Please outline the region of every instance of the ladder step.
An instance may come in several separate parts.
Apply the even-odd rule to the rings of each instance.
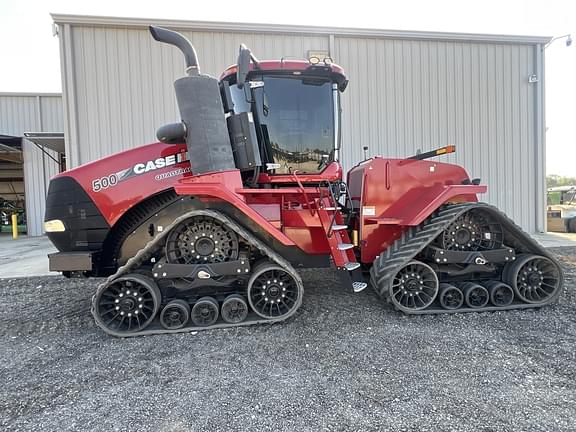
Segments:
[[[360,267],[361,265],[360,263],[356,262],[347,262],[344,266],[345,269],[349,271],[352,271]]]
[[[342,244],[338,244],[338,250],[343,251],[348,250],[353,248],[354,246],[353,244],[345,243],[340,243]]]
[[[334,231],[343,230],[347,229],[347,225],[341,225],[336,224],[332,225],[332,230]]]
[[[365,282],[354,281],[352,285],[353,287],[353,291],[356,293],[358,293],[365,289],[367,287],[367,283]]]

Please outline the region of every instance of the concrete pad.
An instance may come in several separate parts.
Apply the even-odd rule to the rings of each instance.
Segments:
[[[0,239],[0,278],[28,277],[32,276],[53,275],[57,275],[60,273],[49,272],[47,254],[57,251],[47,237],[22,237],[16,240],[12,239],[11,236],[2,236]]]
[[[532,234],[533,238],[544,247],[576,247],[576,233],[568,233],[549,232],[545,233],[540,233]]]

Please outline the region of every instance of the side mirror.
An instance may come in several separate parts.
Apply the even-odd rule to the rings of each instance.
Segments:
[[[251,52],[243,43],[240,46],[238,58],[237,63],[237,75],[236,82],[239,89],[243,88],[246,81],[247,76],[249,72],[249,68],[251,59]]]

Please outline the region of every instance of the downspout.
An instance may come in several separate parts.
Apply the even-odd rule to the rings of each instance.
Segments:
[[[535,216],[536,228],[537,232],[546,232],[547,228],[546,213],[546,204],[545,200],[546,192],[546,167],[545,134],[545,113],[544,90],[545,73],[544,68],[544,48],[541,43],[535,46],[535,66],[538,79],[536,83],[535,108],[535,143],[536,147],[535,162],[536,183],[535,188],[536,195],[535,200],[536,204],[535,208],[536,212]]]

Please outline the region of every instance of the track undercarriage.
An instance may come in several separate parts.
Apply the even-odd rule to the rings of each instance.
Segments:
[[[563,279],[561,270],[554,258],[495,207],[482,203],[469,203],[443,206],[419,226],[410,228],[389,248],[376,258],[370,272],[372,286],[380,296],[390,302],[396,309],[408,314],[422,314],[490,311],[527,308],[543,306],[556,300],[561,290]]]
[[[120,337],[167,333],[185,332],[215,328],[223,328],[267,322],[271,323],[287,319],[295,313],[302,301],[303,285],[300,276],[287,261],[233,221],[220,213],[212,210],[193,210],[179,217],[102,284],[98,288],[93,298],[92,312],[98,325],[109,334]]]
[[[192,210],[176,219],[98,288],[93,300],[92,310],[98,325],[109,334],[121,337],[194,331],[282,321],[293,315],[301,304],[303,293],[302,280],[290,263],[228,217],[214,210]],[[479,202],[444,206],[419,226],[410,229],[375,260],[370,270],[372,287],[398,310],[408,314],[471,312],[517,309],[542,306],[552,302],[558,297],[562,283],[562,273],[553,258],[494,207]]]

